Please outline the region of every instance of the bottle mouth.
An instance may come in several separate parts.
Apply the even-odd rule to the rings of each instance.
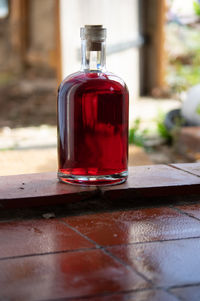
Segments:
[[[80,36],[82,40],[88,40],[96,42],[101,42],[105,41],[106,37],[106,28],[103,28],[103,25],[86,25],[80,29]]]

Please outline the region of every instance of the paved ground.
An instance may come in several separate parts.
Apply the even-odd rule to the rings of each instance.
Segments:
[[[2,127],[0,130],[0,175],[5,175],[40,172],[51,171],[57,170],[56,132],[56,126],[42,125],[37,127],[31,126],[11,129],[10,127]],[[145,127],[152,127],[155,123],[155,119],[158,115],[159,111],[166,112],[179,106],[179,102],[175,100],[157,100],[149,98],[144,98],[135,102],[134,108],[130,108],[130,115],[134,114],[134,119],[140,118]],[[142,148],[130,146],[129,153],[129,163],[131,166],[136,165],[145,165],[154,163],[168,163],[167,154],[160,153],[156,153],[156,156],[151,155],[146,153]]]
[[[57,170],[57,151],[55,147],[51,148],[39,149],[16,150],[0,151],[0,175],[10,175],[28,173],[55,171]],[[152,163],[148,156],[142,148],[130,146],[129,155],[129,161],[130,165],[147,165]]]

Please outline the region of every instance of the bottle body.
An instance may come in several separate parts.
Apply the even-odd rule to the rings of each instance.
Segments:
[[[70,76],[61,84],[58,95],[58,169],[58,176],[61,181],[69,183],[88,185],[96,185],[117,184],[125,181],[127,177],[128,151],[128,105],[129,99],[127,87],[121,79],[111,73],[87,70],[79,72]]]

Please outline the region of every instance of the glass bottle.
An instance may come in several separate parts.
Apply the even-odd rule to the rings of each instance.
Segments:
[[[82,51],[82,63],[80,71],[71,75],[64,79],[59,88],[58,95],[57,111],[58,133],[58,176],[59,180],[66,183],[86,185],[111,185],[121,183],[127,179],[128,173],[127,167],[128,161],[128,122],[129,96],[127,87],[123,80],[112,73],[106,71],[105,62],[105,49],[106,29],[99,25],[87,25],[81,29]]]

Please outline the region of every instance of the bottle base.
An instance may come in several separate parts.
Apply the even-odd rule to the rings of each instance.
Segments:
[[[75,175],[71,175],[60,172],[58,172],[58,179],[63,183],[71,184],[75,185],[92,186],[107,186],[120,184],[126,181],[128,176],[128,171],[123,171],[123,172],[110,175],[91,176]]]

